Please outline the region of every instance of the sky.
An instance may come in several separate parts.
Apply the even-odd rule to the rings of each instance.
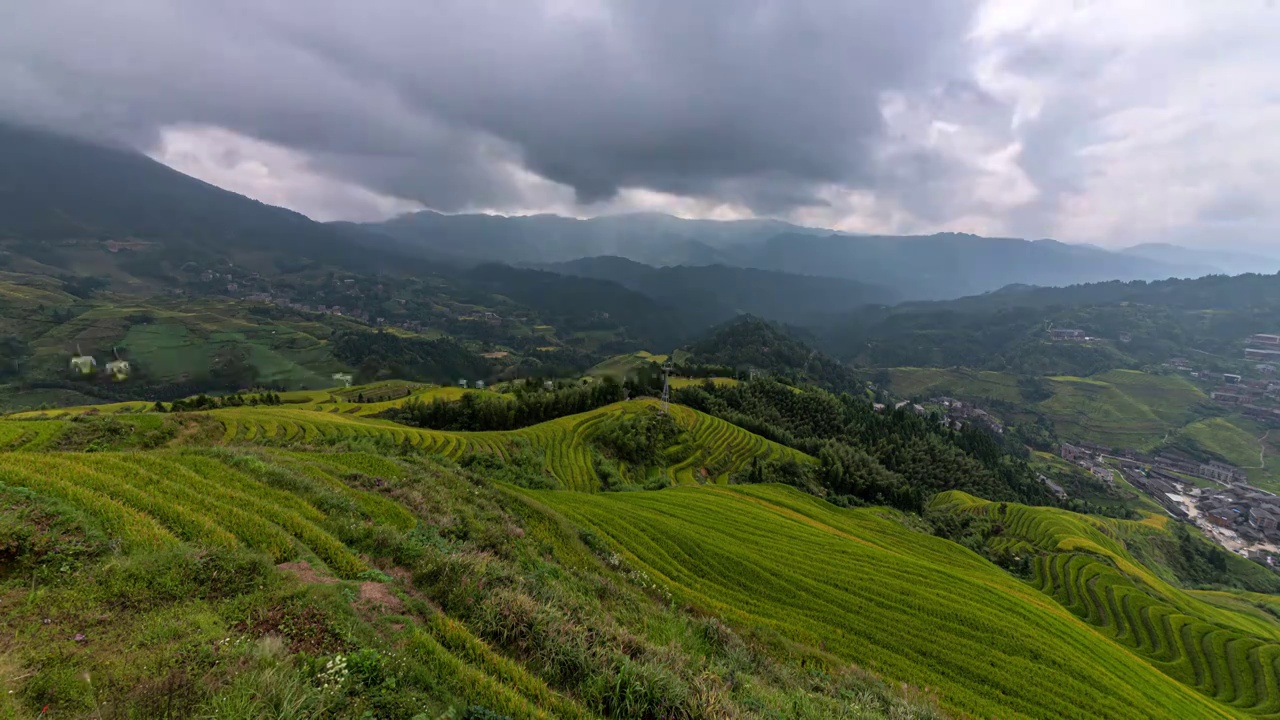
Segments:
[[[767,217],[854,232],[912,234],[950,231],[1091,243],[1113,248],[1151,241],[1246,250],[1280,250],[1280,3],[1275,0],[639,0],[222,0],[182,3],[159,0],[44,0],[8,6],[0,34],[0,119],[125,145],[216,185],[323,220],[376,220],[415,210],[587,216],[640,210],[716,219]]]

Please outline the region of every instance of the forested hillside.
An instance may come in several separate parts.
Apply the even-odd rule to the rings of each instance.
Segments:
[[[808,345],[797,336],[802,330],[792,331],[753,316],[745,316],[714,328],[702,338],[684,348],[682,355],[685,363],[703,367],[702,372],[719,372],[729,375],[748,375],[754,371],[787,379],[795,383],[810,383],[838,392],[858,392],[863,386],[856,373],[846,366]]]
[[[1238,717],[1223,693],[1261,714],[1273,700],[1211,670],[1201,675],[1149,664],[1147,646],[1110,642],[1089,627],[1098,620],[1051,588],[1027,585],[1017,547],[998,542],[1025,529],[967,522],[945,493],[921,516],[919,503],[943,488],[961,488],[1008,502],[989,504],[1012,517],[1042,492],[984,434],[946,430],[908,410],[878,414],[867,400],[758,380],[734,386],[691,386],[677,395],[706,405],[712,416],[679,404],[660,415],[657,401],[630,401],[506,431],[427,430],[359,415],[357,398],[396,392],[390,385],[201,402],[60,411],[57,419],[0,419],[0,538],[5,539],[0,614],[9,666],[0,707],[15,718],[47,710],[69,717],[178,715],[261,717],[283,704],[312,715],[507,718],[797,717],[806,718],[1084,717],[1135,718]],[[1194,539],[1165,538],[1159,523],[1115,525],[1142,547],[1126,565],[1188,609],[1183,583],[1203,582]],[[1276,621],[1195,601],[1201,617],[1229,625],[1240,639],[1224,653],[1207,641],[1189,668],[1269,656],[1247,644],[1280,636]],[[1097,542],[1089,519],[1061,512],[1068,524],[1055,543]],[[448,424],[497,422],[471,393]],[[849,504],[890,502],[907,510],[841,509],[818,498]],[[559,391],[550,393],[542,416],[574,409]],[[1274,669],[1251,668],[1259,688],[1274,685]],[[1248,593],[1218,592],[1218,603],[1250,603]],[[444,398],[446,394],[409,387],[411,397]],[[1246,574],[1243,587],[1266,587]]]
[[[1088,375],[1114,368],[1135,368],[1189,354],[1236,355],[1251,334],[1276,332],[1280,321],[1280,275],[1243,275],[1157,282],[1115,282],[1059,288],[1018,288],[941,303],[913,303],[851,314],[819,333],[833,354],[857,364],[878,367],[909,366],[961,366],[1036,375]],[[1099,342],[1077,343],[1051,342],[1050,331],[1053,327],[1079,329]]]
[[[892,303],[897,300],[897,293],[887,287],[829,277],[801,276],[778,272],[722,265],[696,266],[652,267],[620,257],[594,257],[540,266],[558,273],[610,280],[678,309],[683,316],[699,319],[703,326],[718,324],[744,313],[775,321],[812,326],[824,318],[852,311],[867,305]]]

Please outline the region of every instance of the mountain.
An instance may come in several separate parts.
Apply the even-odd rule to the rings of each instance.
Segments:
[[[402,248],[415,248],[472,262],[496,261],[511,264],[549,264],[599,256],[615,256],[658,267],[723,265],[812,276],[833,277],[892,288],[899,297],[910,299],[947,299],[991,291],[1013,283],[1054,286],[1111,280],[1157,279],[1201,276],[1218,270],[1198,257],[1150,257],[1135,253],[1118,253],[1094,246],[948,233],[925,236],[864,236],[800,227],[773,220],[714,221],[682,219],[651,213],[599,217],[584,220],[548,215],[513,217],[418,212],[381,223],[353,226],[394,239]]]
[[[363,229],[393,238],[407,247],[414,247],[474,262],[535,263],[561,262],[589,256],[619,255],[651,265],[703,265],[730,261],[728,250],[736,246],[757,244],[777,234],[829,233],[774,220],[709,221],[687,220],[656,213],[637,213],[579,219],[551,215],[505,216],[475,214],[449,215],[424,211],[400,216],[386,222],[362,224]]]
[[[1231,276],[1213,275],[1195,279],[1095,283],[1061,288],[1017,288],[948,301],[906,303],[890,308],[865,308],[815,332],[822,340],[820,346],[846,361],[873,367],[963,367],[1050,376],[1085,376],[1117,368],[1139,368],[1179,357],[1194,358],[1196,366],[1234,373],[1254,364],[1243,361],[1243,340],[1254,333],[1280,333],[1280,275],[1249,275]],[[1055,342],[1047,332],[1052,327],[1079,329],[1094,340],[1087,342]]]
[[[0,246],[9,254],[8,264],[15,269],[50,267],[75,274],[166,276],[190,261],[204,265],[225,259],[264,272],[319,262],[358,271],[393,270],[403,272],[423,265],[421,252],[411,256],[377,244],[366,233],[317,223],[298,213],[258,202],[177,172],[137,152],[98,145],[41,131],[0,123]]]
[[[1108,280],[1159,279],[1206,274],[1199,269],[1050,240],[1029,241],[1010,238],[989,238],[966,234],[944,233],[927,236],[821,236],[792,234],[775,236],[756,248],[743,248],[737,264],[800,274],[833,276],[888,286],[910,299],[948,299],[990,291],[1012,284],[1059,286]]]
[[[778,325],[750,315],[745,315],[715,328],[683,349],[686,363],[727,368],[733,372],[755,370],[774,375],[793,383],[813,384],[835,392],[857,392],[864,386],[854,371],[809,345],[794,332]]]
[[[1280,271],[1280,259],[1258,255],[1221,250],[1204,250],[1163,243],[1147,243],[1133,246],[1119,251],[1124,254],[1171,264],[1200,268],[1203,274],[1215,274],[1272,273]]]
[[[539,266],[556,273],[609,280],[675,307],[710,324],[718,323],[747,312],[770,320],[796,324],[815,324],[821,318],[853,310],[864,305],[889,303],[896,300],[896,293],[890,289],[845,279],[807,276],[749,268],[730,267],[726,265],[653,267],[621,257],[605,256]]]

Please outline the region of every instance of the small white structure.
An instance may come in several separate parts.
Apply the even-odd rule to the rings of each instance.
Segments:
[[[353,382],[353,375],[346,373],[334,373],[331,378],[336,382],[342,384],[343,387],[351,387]]]
[[[475,389],[479,390],[483,390],[485,387],[485,382],[481,380],[475,381]]]
[[[79,355],[72,357],[70,363],[70,367],[73,371],[77,371],[81,374],[87,374],[92,372],[97,368],[97,363],[94,357],[86,355]]]
[[[124,380],[129,376],[130,370],[130,365],[128,361],[120,359],[116,359],[106,364],[105,369],[110,374],[117,380]]]
[[[543,390],[550,391],[554,389],[554,382],[550,380],[546,380],[543,384]]]
[[[468,381],[465,379],[461,379],[457,382],[459,387],[464,389],[468,387]]]

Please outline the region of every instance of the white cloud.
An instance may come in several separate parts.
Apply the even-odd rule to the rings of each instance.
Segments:
[[[184,173],[227,190],[248,196],[269,204],[291,209],[317,220],[382,220],[394,215],[422,209],[422,205],[416,202],[377,193],[353,183],[325,175],[315,170],[306,156],[288,148],[252,138],[218,127],[191,125],[177,125],[162,128],[157,146],[148,154],[154,159]]]
[[[1030,174],[1047,201],[1030,220],[1044,224],[1046,232],[1062,239],[1120,246],[1140,242],[1173,240],[1203,245],[1276,243],[1279,235],[1268,241],[1262,228],[1280,231],[1280,136],[1274,131],[1280,118],[1280,11],[1271,2],[1120,1],[989,0],[978,19],[972,36],[981,53],[976,75],[985,89],[1016,107],[1014,131],[1038,165]],[[1207,217],[1223,205],[1263,209],[1262,222],[1224,223]]]
[[[348,65],[345,76],[325,54],[279,47],[271,57],[337,92],[363,92],[376,120],[364,133],[351,134],[362,116],[349,108],[330,118],[326,106],[290,82],[290,108],[298,108],[269,135],[228,130],[242,116],[267,113],[272,92],[251,82],[255,69],[239,63],[245,111],[188,104],[185,114],[211,117],[198,124],[172,116],[151,154],[162,162],[215,184],[322,219],[378,219],[438,201],[442,209],[510,214],[551,213],[581,216],[643,210],[697,218],[734,219],[751,216],[769,203],[744,189],[782,191],[777,216],[801,223],[867,233],[924,233],[945,230],[1059,239],[1116,246],[1163,240],[1204,245],[1227,244],[1276,245],[1280,235],[1280,51],[1280,8],[1264,0],[1215,3],[1181,0],[986,0],[945,64],[879,95],[883,133],[857,135],[868,147],[864,169],[846,179],[799,179],[794,204],[785,199],[788,174],[777,165],[707,174],[701,158],[665,159],[658,176],[645,169],[655,119],[598,110],[599,103],[632,101],[624,87],[609,85],[611,95],[578,108],[596,119],[586,130],[561,128],[539,104],[498,82],[513,70],[472,58],[461,65],[493,80],[481,98],[493,108],[533,108],[532,116],[512,115],[511,128],[534,124],[566,149],[564,168],[551,155],[533,159],[531,140],[506,127],[505,135],[456,124],[470,109],[421,113],[406,88],[432,81],[447,89],[464,80],[393,65],[389,50],[381,64]],[[70,93],[42,95],[31,65],[0,63],[0,83],[42,102],[44,117],[73,117],[81,106]],[[614,25],[615,7],[603,1],[546,0],[541,13],[578,31]],[[591,185],[596,169],[637,165],[607,178],[620,180],[616,195],[584,202],[563,177]],[[768,138],[786,157],[814,158],[813,150],[837,135]],[[769,109],[792,125],[822,108],[783,104]],[[730,153],[751,150],[728,142],[718,114],[705,138]],[[135,71],[110,61],[76,73],[106,79]],[[372,66],[402,84],[357,82]],[[683,108],[675,119],[698,129],[697,106]],[[600,128],[615,125],[626,142],[608,146]],[[747,95],[728,95],[748,112],[762,112]],[[669,169],[687,161],[690,183]],[[128,109],[160,101],[142,95]],[[337,42],[339,32],[326,24],[324,37]],[[195,43],[198,29],[184,26]]]

